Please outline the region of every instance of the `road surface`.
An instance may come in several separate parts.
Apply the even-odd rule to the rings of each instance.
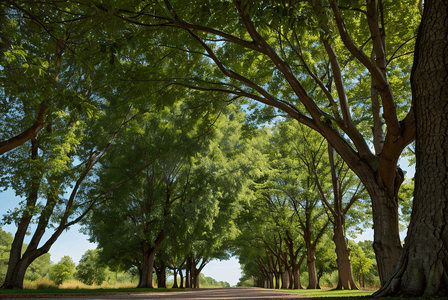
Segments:
[[[226,299],[237,300],[257,300],[266,299],[270,300],[285,299],[310,299],[307,297],[285,292],[253,288],[237,287],[235,288],[229,288],[203,289],[191,290],[183,292],[153,293],[134,293],[100,294],[95,294],[91,295],[87,294],[53,295],[38,295],[34,294],[22,295],[0,295],[0,299],[28,299],[51,300],[61,300],[100,299],[116,299],[139,300],[155,299],[168,300],[183,300],[187,299],[196,300],[222,300]]]

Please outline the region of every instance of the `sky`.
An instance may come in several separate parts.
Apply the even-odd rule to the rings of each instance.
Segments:
[[[95,249],[97,245],[88,241],[89,237],[79,232],[81,226],[75,225],[68,230],[63,232],[59,238],[51,248],[49,252],[51,255],[51,261],[57,263],[63,256],[67,255],[71,257],[76,264],[77,264],[84,253],[89,249]],[[230,260],[224,261],[213,260],[209,264],[205,266],[202,272],[205,276],[213,278],[218,281],[226,281],[232,286],[236,285],[242,275],[240,267],[237,258],[233,257]],[[9,210],[14,208],[19,202],[19,198],[17,198],[12,190],[8,190],[0,193],[0,218]],[[373,229],[366,229],[362,235],[358,235],[354,242],[369,240],[373,241]],[[414,167],[409,167],[406,159],[400,161],[400,165],[407,173],[405,177],[412,178],[415,171]],[[16,225],[3,225],[2,229],[13,234],[15,233]],[[400,234],[402,241],[406,237],[406,231]],[[52,230],[48,230],[44,237],[45,241],[50,235],[48,231]],[[31,236],[26,236],[25,243],[29,242]]]

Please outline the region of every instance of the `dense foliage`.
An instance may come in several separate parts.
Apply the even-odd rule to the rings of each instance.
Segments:
[[[210,260],[237,255],[244,270],[243,282],[253,281],[256,286],[283,288],[319,288],[325,275],[338,288],[353,289],[370,284],[385,284],[403,250],[398,230],[407,224],[412,207],[413,181],[406,177],[397,161],[416,135],[410,80],[415,39],[423,8],[422,1],[347,1],[183,1],[45,1],[1,1],[0,112],[0,189],[12,189],[22,200],[2,218],[3,224],[17,224],[15,236],[0,231],[0,270],[4,288],[23,288],[23,281],[49,275],[58,285],[74,276],[87,284],[104,282],[109,271],[133,273],[139,277],[138,287],[166,286],[167,270],[174,275],[174,287],[197,287],[207,282],[199,273]],[[48,269],[49,251],[62,232],[78,222],[99,248],[84,255],[76,269],[67,256]],[[375,229],[373,245],[347,242],[369,226]],[[29,245],[24,244],[25,235],[31,234]]]

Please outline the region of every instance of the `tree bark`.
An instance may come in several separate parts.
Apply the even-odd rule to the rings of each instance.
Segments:
[[[44,128],[48,108],[44,102],[42,102],[39,107],[39,110],[36,116],[34,123],[27,129],[21,133],[7,140],[0,142],[0,155],[1,155],[23,144],[29,140],[35,139],[40,130]]]
[[[352,268],[349,255],[351,250],[348,248],[347,241],[344,235],[343,230],[342,222],[339,217],[335,219],[334,226],[334,233],[333,240],[336,246],[337,261],[338,269],[338,285],[336,289],[355,290],[360,290],[355,283],[353,276]]]
[[[424,4],[424,11],[417,39],[411,81],[417,132],[416,139],[416,164],[415,187],[412,214],[403,252],[393,274],[375,296],[393,296],[398,295],[409,296],[448,296],[448,250],[447,246],[448,236],[448,166],[448,45],[447,37],[448,29],[448,2],[439,0],[426,0]]]
[[[397,195],[389,195],[382,184],[378,184],[377,182],[381,182],[381,179],[376,180],[372,178],[369,180],[364,180],[363,182],[370,195],[372,204],[373,222],[374,236],[373,246],[377,262],[379,275],[382,286],[392,273],[400,255],[402,248],[399,233],[398,199]]]
[[[155,267],[157,278],[157,287],[160,288],[166,288],[166,266],[163,260],[160,261],[160,265],[158,268],[157,266]]]
[[[316,289],[318,284],[317,279],[316,267],[315,262],[315,252],[316,248],[315,245],[308,245],[307,243],[307,263],[309,279],[309,285],[308,283],[307,289]]]
[[[184,287],[184,280],[183,276],[182,271],[183,270],[179,269],[180,280],[180,284],[179,288],[183,289]]]
[[[153,277],[154,261],[157,250],[160,244],[163,240],[165,236],[163,228],[159,233],[157,237],[153,247],[145,241],[141,242],[142,248],[143,259],[140,274],[140,280],[137,288],[153,288],[153,283],[152,285]]]
[[[330,143],[328,143],[328,150],[334,197],[333,206],[332,208],[322,189],[317,173],[314,171],[321,196],[327,210],[333,217],[333,238],[336,248],[338,271],[338,284],[336,289],[354,289],[358,290],[353,278],[352,269],[349,256],[350,250],[347,245],[347,241],[344,234],[345,224],[345,217],[348,211],[357,199],[356,191],[352,196],[348,204],[343,209],[343,184],[340,175],[341,168],[337,173],[333,153],[333,149]]]
[[[152,285],[153,277],[153,268],[155,255],[154,251],[151,251],[151,249],[146,241],[142,242],[142,249],[143,255],[142,266],[140,272],[140,279],[137,288],[153,288],[153,283]]]
[[[281,289],[288,289],[289,285],[289,273],[290,272],[286,271],[281,274]]]
[[[275,273],[274,278],[275,276],[275,285],[274,289],[280,289],[280,280],[281,274],[279,273]]]
[[[174,282],[172,287],[173,289],[176,288],[176,289],[179,288],[177,281],[177,270],[178,269],[174,268],[173,271]]]
[[[186,269],[185,284],[185,288],[191,288],[191,278],[190,274],[191,264],[190,257],[187,257],[186,262]]]

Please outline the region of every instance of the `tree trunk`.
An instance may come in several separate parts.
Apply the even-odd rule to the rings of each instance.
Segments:
[[[340,218],[336,217],[334,223],[334,233],[333,240],[335,244],[336,248],[337,259],[338,271],[338,287],[335,289],[356,290],[360,289],[356,285],[354,281],[353,275],[352,268],[349,255],[350,251],[347,245],[347,241],[344,235],[342,222]]]
[[[164,230],[161,230],[158,235],[156,239],[154,247],[150,247],[150,245],[145,241],[141,242],[143,258],[140,275],[140,280],[137,288],[154,288],[152,283],[153,279],[153,270],[155,257],[158,247],[165,237]]]
[[[15,264],[11,271],[10,272],[8,267],[8,272],[4,282],[2,288],[11,289],[16,288],[23,289],[23,283],[25,274],[28,267],[31,264],[34,259],[33,260],[25,258],[21,258],[19,262]]]
[[[448,229],[446,225],[448,221],[448,128],[447,120],[448,110],[448,43],[447,39],[448,25],[448,3],[440,0],[425,0],[424,5],[424,11],[417,39],[411,81],[413,92],[414,108],[417,132],[416,137],[416,164],[415,187],[412,213],[404,248],[398,264],[393,273],[386,283],[375,295],[380,296],[389,296],[402,295],[406,297],[448,295]]]
[[[157,287],[160,288],[166,288],[166,266],[164,262],[162,261],[160,261],[160,267],[158,268],[154,268],[156,269],[157,281]]]
[[[385,189],[379,185],[373,180],[364,183],[370,195],[372,204],[373,221],[374,237],[373,246],[375,253],[381,285],[383,285],[389,276],[391,275],[400,255],[402,248],[399,235],[398,197],[395,195],[389,196]]]
[[[288,271],[288,280],[289,286],[288,284],[288,289],[294,289],[294,278],[292,269],[291,267]]]
[[[300,278],[300,273],[299,269],[300,267],[301,266],[297,265],[293,268],[293,278],[294,282],[293,285],[293,289],[300,289],[302,288]]]
[[[10,255],[8,263],[8,267],[2,287],[10,289],[15,288],[23,289],[23,281],[26,270],[32,261],[28,260],[24,261],[21,256],[24,239],[25,236],[32,218],[32,214],[28,212],[24,212],[21,218],[11,246]],[[27,207],[35,207],[38,197],[38,192],[42,177],[40,176],[33,176],[29,194],[27,201]],[[31,160],[38,160],[38,141],[36,137],[31,139]]]
[[[275,273],[274,276],[275,280],[275,284],[274,289],[280,289],[280,275],[279,273]]]
[[[190,257],[190,288],[196,288],[196,279],[195,281],[196,275],[195,270],[196,264],[195,266],[194,258],[192,257]]]
[[[190,262],[191,264],[189,257],[186,260],[186,269],[185,284],[185,288],[191,288],[191,281],[190,270],[191,266],[190,268]]]
[[[200,276],[199,277],[200,272],[199,271],[195,277],[195,288],[199,289],[200,288],[199,284],[199,280]]]
[[[155,252],[149,247],[148,243],[146,241],[142,242],[142,248],[143,256],[142,265],[140,273],[140,280],[138,285],[137,288],[153,288],[153,283],[152,285],[153,277],[153,269],[155,256]]]
[[[324,268],[320,267],[318,272],[317,273],[317,287],[315,288],[320,289],[321,289],[320,284],[320,280],[323,274],[323,269]]]
[[[172,288],[177,288],[175,289],[179,288],[177,281],[177,269],[175,268],[174,267],[173,272],[174,282]]]
[[[273,275],[271,272],[268,276],[268,287],[269,289],[273,289],[274,288],[274,284]]]
[[[180,286],[179,288],[183,289],[184,287],[184,280],[183,276],[182,271],[183,270],[179,269],[180,281]]]
[[[289,285],[289,273],[290,272],[286,271],[281,274],[281,289],[288,289]]]
[[[315,246],[309,245],[307,245],[307,263],[309,278],[309,283],[307,289],[316,289],[318,284],[317,280],[317,276],[315,262]]]

